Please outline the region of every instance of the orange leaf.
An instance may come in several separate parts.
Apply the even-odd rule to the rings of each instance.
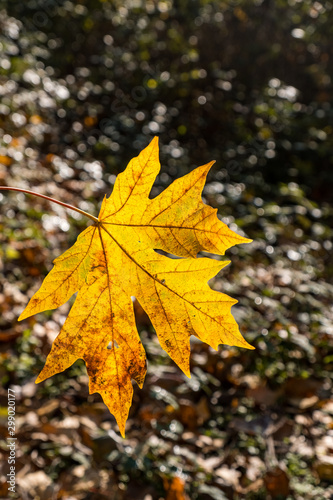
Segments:
[[[167,492],[166,500],[188,500],[188,498],[185,492],[184,488],[185,484],[183,480],[182,479],[178,477],[174,477],[171,481],[172,482],[165,481],[165,488]]]
[[[0,164],[7,166],[10,166],[12,162],[12,159],[10,157],[6,156],[0,155]]]
[[[142,387],[146,371],[145,352],[137,331],[131,297],[134,295],[151,320],[163,348],[189,377],[190,336],[195,335],[215,349],[221,344],[252,348],[243,338],[231,313],[231,307],[237,301],[224,294],[212,290],[206,283],[230,262],[196,257],[199,250],[222,255],[230,246],[251,241],[236,234],[217,218],[215,210],[202,202],[201,194],[208,171],[213,162],[197,169],[177,180],[156,198],[150,200],[149,195],[160,168],[158,156],[158,142],[156,137],[139,156],[131,160],[125,171],[118,176],[111,196],[103,200],[98,222],[83,231],[73,246],[54,261],[54,266],[19,318],[21,320],[42,311],[58,307],[78,291],[76,300],[60,333],[54,342],[46,363],[37,380],[39,382],[66,369],[80,358],[85,360],[90,380],[90,393],[99,392],[116,419],[123,436],[133,393],[131,378]],[[156,253],[157,248],[181,258],[172,258]]]

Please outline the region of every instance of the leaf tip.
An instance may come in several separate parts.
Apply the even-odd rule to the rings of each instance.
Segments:
[[[251,243],[254,241],[251,239],[243,237],[243,239],[242,243],[247,243],[245,244],[249,243]]]
[[[202,172],[201,174],[205,179],[209,171],[215,162],[215,160],[212,160],[212,161],[199,167],[198,168],[199,171]]]
[[[119,431],[123,439],[124,437],[124,440],[126,436],[125,435],[125,424],[122,424],[118,423]]]
[[[35,381],[35,384],[37,384],[43,381],[44,380],[41,376],[41,374],[39,374]]]
[[[217,263],[216,267],[221,269],[219,270],[221,270],[230,264],[231,264],[231,261],[229,260],[218,260]]]
[[[34,314],[32,312],[32,314],[28,311],[27,306],[22,312],[19,317],[18,320],[19,321],[21,321],[27,318],[32,315]]]
[[[238,347],[242,347],[250,350],[255,350],[256,348],[250,344],[243,338],[242,339],[242,343],[238,345],[240,346]]]
[[[148,147],[150,146],[154,149],[159,149],[159,138],[158,136],[154,136],[150,143],[149,143]]]
[[[50,370],[50,368],[46,363],[42,370],[37,377],[35,381],[36,384],[42,382],[48,378],[49,378],[55,374],[60,372],[62,370],[56,371],[52,370],[52,366]]]

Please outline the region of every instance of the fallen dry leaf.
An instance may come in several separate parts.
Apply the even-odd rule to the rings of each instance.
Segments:
[[[185,485],[184,481],[180,478],[178,477],[174,477],[170,482],[167,480],[164,481],[164,485],[167,492],[166,500],[189,500],[186,494],[184,489]]]
[[[264,477],[264,483],[267,490],[273,499],[281,497],[283,498],[287,496],[290,492],[289,483],[289,479],[285,471],[277,466],[267,471]]]

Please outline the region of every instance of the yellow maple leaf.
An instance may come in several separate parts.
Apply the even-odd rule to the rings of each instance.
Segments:
[[[68,368],[79,358],[85,361],[89,378],[89,393],[99,392],[116,420],[123,436],[133,393],[132,378],[142,387],[146,372],[145,352],[137,331],[131,296],[135,296],[150,318],[163,348],[185,373],[189,377],[190,336],[194,335],[217,350],[219,343],[253,349],[243,338],[231,313],[231,307],[237,301],[224,294],[212,290],[206,283],[230,262],[206,258],[195,258],[200,250],[222,255],[230,246],[251,241],[236,234],[217,218],[217,211],[202,202],[201,195],[207,174],[213,162],[198,168],[174,182],[156,198],[150,199],[149,194],[160,168],[158,153],[158,141],[155,137],[147,148],[129,163],[125,171],[117,177],[112,194],[109,198],[104,198],[97,222],[82,232],[73,246],[54,261],[54,266],[19,318],[21,320],[42,311],[58,307],[78,291],[76,300],[47,358],[46,364],[37,379],[37,383]],[[181,258],[172,258],[156,253],[157,248]]]

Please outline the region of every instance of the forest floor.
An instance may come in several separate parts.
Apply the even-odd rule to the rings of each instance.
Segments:
[[[221,346],[217,352],[197,340],[192,342],[191,379],[183,375],[161,348],[145,313],[136,302],[137,324],[148,356],[148,374],[142,391],[136,386],[125,439],[120,438],[115,421],[98,395],[88,395],[88,379],[83,362],[38,385],[34,382],[69,310],[69,304],[19,323],[17,318],[51,266],[53,258],[70,246],[87,222],[81,218],[75,219],[61,207],[17,193],[2,193],[0,305],[1,309],[0,362],[0,422],[1,434],[5,437],[7,426],[7,387],[14,389],[16,401],[17,491],[22,499],[168,499],[296,499],[303,500],[332,498],[333,405],[331,371],[332,358],[333,286],[325,277],[328,270],[330,247],[325,222],[332,214],[322,212],[293,187],[283,193],[281,204],[248,204],[249,215],[242,222],[242,228],[255,242],[229,251],[231,263],[210,285],[240,300],[232,309],[245,338],[256,347],[255,351]],[[55,182],[57,157],[46,158],[37,170],[24,166],[9,171],[4,164],[0,169],[0,177],[9,185],[23,186],[93,211],[92,197],[100,198],[108,184],[93,179],[81,180],[79,171],[72,166],[66,180],[59,185]],[[9,451],[4,438],[0,443],[1,465],[0,496],[7,498],[6,465]],[[316,234],[297,233],[300,217],[318,217]],[[272,246],[261,236],[262,227],[268,228],[271,239],[280,238],[280,244]],[[211,182],[204,192],[208,202],[216,205]],[[281,235],[285,213],[288,217],[288,230]]]

